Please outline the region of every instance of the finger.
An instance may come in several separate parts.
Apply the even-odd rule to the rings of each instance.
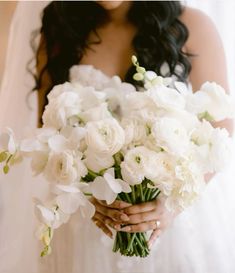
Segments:
[[[126,208],[122,211],[125,211],[123,212],[129,215],[131,214],[135,214],[149,211],[156,209],[156,208],[157,203],[155,199],[154,201],[139,203],[141,204],[133,205],[131,206]]]
[[[119,200],[115,200],[113,203],[108,205],[106,201],[101,200],[97,200],[97,202],[98,202],[104,206],[111,208],[118,209],[123,209],[131,206],[132,204]]]
[[[153,230],[153,231],[149,239],[148,244],[149,250],[153,245],[154,243],[160,235],[162,231],[160,229],[157,229]]]
[[[129,219],[129,218],[126,214],[121,211],[117,210],[107,207],[104,206],[97,202],[95,205],[96,207],[96,211],[97,211],[105,216],[110,218],[114,220],[119,222],[122,221],[128,221]]]
[[[94,218],[97,219],[107,226],[107,225],[113,228],[115,228],[113,227],[117,224],[121,224],[117,222],[115,222],[110,218],[103,215],[98,212],[95,212]]]
[[[134,232],[144,232],[149,230],[153,230],[156,229],[156,221],[151,221],[147,222],[134,225],[129,225],[124,227],[118,230],[120,231],[133,233]]]
[[[106,235],[112,239],[113,237],[113,235],[110,229],[103,223],[98,219],[94,218],[93,221],[95,225],[103,231]]]
[[[127,224],[137,224],[150,221],[154,221],[158,220],[160,216],[157,214],[156,210],[151,210],[151,211],[140,213],[127,215],[129,216],[129,221],[124,222]]]

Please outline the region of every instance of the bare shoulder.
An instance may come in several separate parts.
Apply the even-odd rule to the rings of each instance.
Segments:
[[[183,22],[188,29],[189,31],[189,37],[187,42],[186,43],[186,48],[191,51],[197,51],[197,44],[203,42],[204,45],[209,42],[218,43],[216,44],[221,43],[219,34],[215,25],[211,18],[201,10],[185,6],[183,11],[182,14],[179,19]]]

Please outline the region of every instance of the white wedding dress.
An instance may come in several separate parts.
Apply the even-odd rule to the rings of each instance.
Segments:
[[[219,174],[210,182],[205,192],[199,201],[176,218],[173,224],[158,240],[153,246],[150,257],[144,258],[134,258],[124,257],[112,252],[113,241],[105,235],[90,221],[81,219],[78,215],[73,215],[71,221],[56,231],[52,245],[53,251],[50,256],[43,258],[39,257],[41,247],[34,235],[35,221],[32,196],[43,197],[46,192],[46,184],[42,177],[32,178],[28,161],[11,170],[9,175],[0,174],[0,273],[133,273],[235,273],[235,204],[234,193],[235,187],[233,179],[234,173],[232,166],[228,167],[225,173]],[[18,136],[22,136],[25,130],[36,127],[37,113],[37,93],[32,93],[29,97],[29,104],[26,99],[30,89],[33,85],[32,80],[23,68],[26,62],[19,61],[18,65],[10,66],[9,61],[12,52],[10,47],[8,55],[7,70],[0,94],[0,128],[7,126],[12,127],[16,132]],[[99,85],[101,80],[107,77],[100,71],[88,66],[78,65],[76,70],[82,83],[87,84]],[[13,23],[16,28],[22,23],[16,16]],[[9,75],[18,72],[17,82]],[[24,51],[27,46],[25,41],[18,50]],[[92,75],[87,74],[88,70]]]

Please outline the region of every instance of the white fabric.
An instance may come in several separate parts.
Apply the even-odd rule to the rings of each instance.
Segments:
[[[122,257],[118,254],[112,254],[112,241],[107,237],[89,221],[83,221],[75,215],[70,223],[55,233],[52,255],[43,259],[38,257],[40,250],[37,241],[33,236],[35,224],[31,195],[42,195],[45,185],[42,178],[31,178],[28,162],[22,166],[17,166],[7,177],[0,174],[0,273],[7,273],[113,273],[194,273],[230,273],[235,272],[235,226],[234,219],[235,205],[233,194],[235,188],[233,178],[234,172],[231,166],[225,174],[220,174],[211,182],[201,200],[179,216],[169,230],[165,232],[154,246],[151,255],[146,259]],[[48,3],[42,2],[19,2],[11,28],[10,45],[7,60],[6,72],[3,83],[0,99],[0,127],[10,126],[16,130],[18,135],[23,135],[23,128],[28,126],[36,127],[37,106],[36,95],[30,99],[34,110],[28,108],[26,102],[26,96],[33,85],[33,82],[25,70],[25,64],[32,54],[28,43],[30,31],[39,25],[39,11]]]

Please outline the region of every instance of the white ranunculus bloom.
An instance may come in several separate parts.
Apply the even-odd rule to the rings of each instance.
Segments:
[[[102,103],[104,103],[106,99],[106,95],[104,92],[98,91],[95,90],[94,87],[90,86],[86,87],[82,87],[82,89],[79,85],[78,90],[79,97],[81,101],[81,110],[84,111],[85,111],[98,106]],[[74,85],[77,86],[77,84]]]
[[[185,100],[183,95],[178,92],[174,89],[172,89],[163,85],[158,85],[154,87],[145,92],[154,102],[157,106],[157,107],[167,109],[184,109],[185,107]]]
[[[0,152],[4,151],[8,151],[10,154],[14,154],[15,153],[17,149],[17,145],[14,134],[11,128],[6,128],[4,132],[0,134]]]
[[[96,90],[100,90],[104,89],[105,85],[110,81],[110,78],[99,70],[94,68],[92,65],[75,65],[70,68],[70,80],[72,83],[79,82],[81,85],[86,86],[91,86],[95,88]]]
[[[49,102],[49,104],[47,105],[43,114],[43,123],[45,127],[53,127],[57,129],[60,129],[66,126],[68,117],[69,118],[80,113],[80,102],[78,94],[77,94],[73,92],[64,92],[66,93],[62,93],[57,97]]]
[[[220,121],[227,118],[233,118],[234,116],[234,103],[229,96],[222,87],[214,82],[206,82],[201,86],[200,90],[193,94],[195,105],[196,103],[201,105],[201,109],[197,109],[197,113],[200,114],[207,112],[208,112],[211,117],[216,121]]]
[[[93,151],[88,149],[89,150],[85,151],[85,157],[84,162],[87,168],[93,171],[98,173],[99,172],[102,170],[112,167],[114,164],[114,160],[113,156],[108,154],[106,155],[94,153]]]
[[[211,172],[218,171],[222,170],[227,164],[232,152],[231,149],[232,145],[232,141],[227,130],[225,129],[215,128],[214,129],[210,123],[204,120],[198,127],[196,127],[191,137],[194,142],[197,146],[195,149],[196,157],[197,155],[198,164],[203,165],[204,162],[207,172]]]
[[[71,83],[67,82],[65,82],[65,83],[54,86],[47,96],[49,102],[55,99],[61,95],[63,93],[72,92],[76,92],[75,88],[74,87]]]
[[[121,106],[123,103],[123,102],[128,94],[135,93],[136,90],[134,86],[131,84],[120,81],[122,80],[117,76],[113,76],[102,91],[103,92],[106,94],[107,101],[109,110],[113,113],[117,114],[119,117],[121,114],[119,111],[121,110]]]
[[[157,109],[156,105],[152,99],[145,93],[147,92],[133,92],[126,96],[126,98],[122,103],[121,108],[121,112],[123,115],[123,117],[130,117],[130,114],[132,117],[132,113],[137,113],[141,110],[146,109],[148,109],[148,111],[156,111]]]
[[[127,152],[124,156],[124,160],[121,164],[121,171],[123,179],[129,183],[131,185],[139,184],[142,182],[144,178],[149,178],[151,179],[156,171],[157,165],[157,153],[143,146],[139,146],[129,150]]]
[[[112,116],[109,110],[108,111],[108,107],[107,103],[101,103],[101,104],[95,107],[89,109],[85,111],[81,112],[79,116],[83,121],[85,123],[92,121],[97,121],[108,118],[111,118]]]
[[[143,121],[139,119],[135,118],[124,118],[121,123],[125,133],[125,145],[131,144],[138,145],[143,144],[146,138],[147,133],[148,129],[145,125]]]
[[[110,169],[109,169],[104,173],[103,177],[101,176],[96,177],[94,181],[90,184],[90,189],[94,197],[100,200],[104,200],[109,204],[113,203],[117,197],[118,193],[125,192],[131,192],[131,188],[128,183],[120,179],[115,179],[114,173],[114,169],[112,168]]]
[[[56,153],[51,153],[49,156],[47,164],[45,168],[44,173],[46,177],[49,181],[54,182],[65,184],[69,184],[75,181],[78,177],[78,173],[75,160],[71,152],[69,151],[62,151],[64,152]]]
[[[117,121],[115,119],[111,118],[110,119],[106,119],[98,121],[92,122],[88,122],[86,126],[87,131],[86,134],[86,143],[89,149],[95,153],[106,155],[113,155],[119,151],[121,149],[125,142],[125,135],[124,131]]]
[[[153,127],[152,126],[152,131],[150,136],[152,140],[153,143],[170,153],[178,156],[182,156],[186,155],[189,151],[190,145],[190,139],[186,129],[185,128],[181,122],[173,118],[163,117],[156,121],[155,123]]]

